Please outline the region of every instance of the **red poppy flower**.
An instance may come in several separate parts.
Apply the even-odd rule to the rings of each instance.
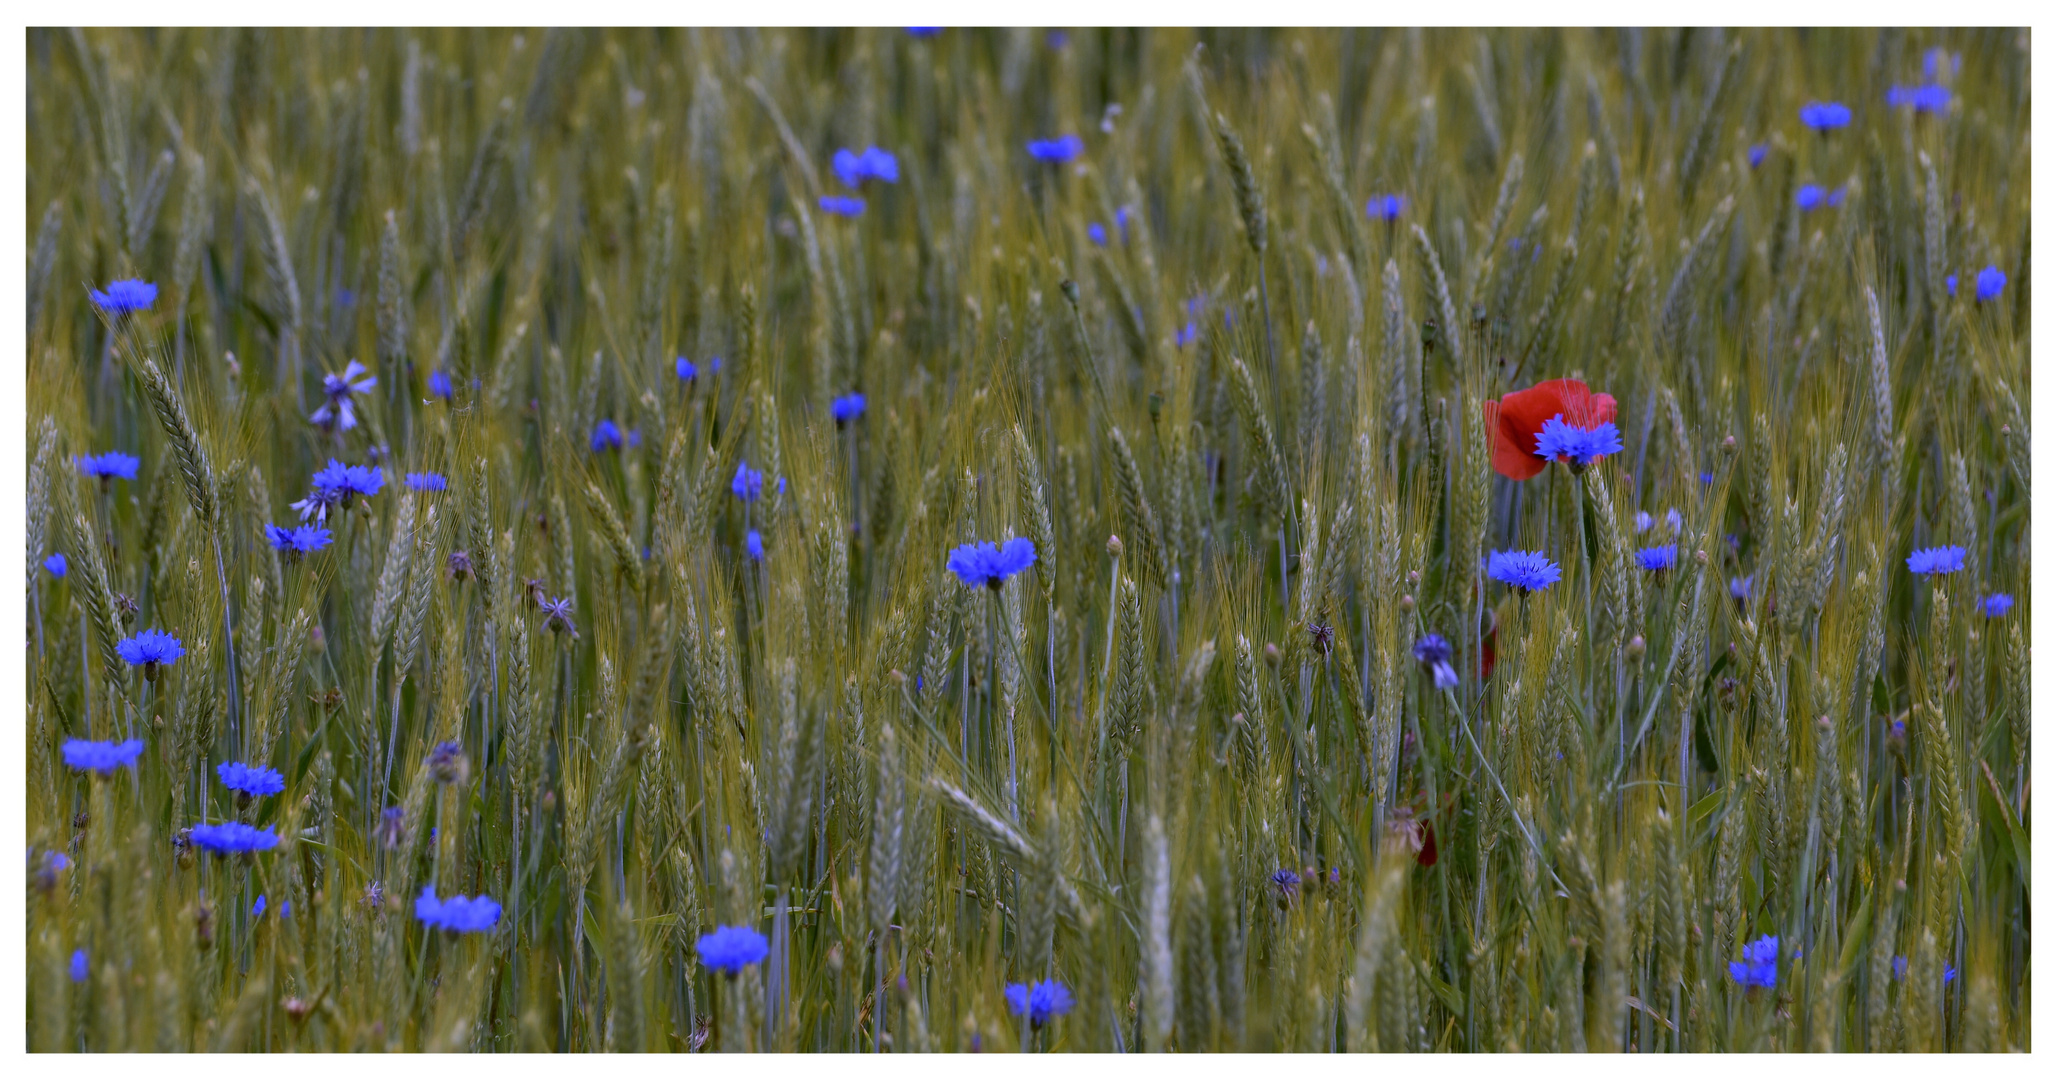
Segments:
[[[1524,390],[1509,393],[1497,401],[1482,402],[1494,469],[1502,475],[1518,481],[1539,475],[1550,462],[1534,453],[1544,422],[1559,415],[1568,423],[1585,429],[1612,422],[1616,416],[1616,400],[1609,394],[1591,392],[1585,383],[1571,378],[1543,382]]]

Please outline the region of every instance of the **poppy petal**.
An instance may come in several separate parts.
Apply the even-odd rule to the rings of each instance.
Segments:
[[[1540,420],[1533,429],[1523,429],[1517,419],[1500,402],[1490,401],[1483,402],[1484,414],[1493,468],[1503,476],[1520,482],[1540,474],[1550,462],[1533,454],[1535,442],[1534,430],[1540,430]]]

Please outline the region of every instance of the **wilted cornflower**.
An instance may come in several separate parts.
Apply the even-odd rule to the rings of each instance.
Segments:
[[[43,566],[52,577],[61,579],[66,576],[68,569],[68,561],[62,552],[51,555],[43,561]]]
[[[160,667],[173,665],[185,652],[178,638],[157,629],[147,629],[140,633],[117,643],[116,649],[121,658],[133,666],[141,666],[146,680],[154,681],[158,675]]]
[[[447,490],[448,484],[447,478],[441,474],[432,472],[406,474],[405,481],[410,489],[420,492],[439,492]]]
[[[832,169],[844,185],[855,188],[870,180],[877,180],[886,183],[897,183],[900,178],[896,156],[875,146],[869,146],[860,154],[845,148],[839,149],[832,158]]]
[[[473,572],[473,564],[468,550],[458,549],[451,552],[446,561],[447,572],[451,579],[460,581],[469,579]]]
[[[103,776],[111,775],[120,767],[133,767],[145,744],[141,739],[131,739],[121,742],[68,739],[62,746],[62,755],[67,766],[78,771],[91,771]]]
[[[424,925],[454,934],[485,932],[491,930],[498,922],[502,913],[501,905],[486,895],[470,898],[460,895],[441,900],[436,897],[433,885],[424,885],[415,905],[415,915]]]
[[[823,212],[836,216],[853,218],[862,214],[867,206],[865,200],[856,196],[833,195],[824,195],[819,198],[818,205]]]
[[[1998,298],[2007,284],[2007,275],[1996,266],[1989,266],[1977,273],[1975,298],[1979,302],[1987,302]]]
[[[1091,242],[1097,246],[1104,247],[1108,244],[1108,235],[1104,226],[1098,222],[1092,222],[1087,225],[1087,235]]]
[[[1524,593],[1544,589],[1561,579],[1561,569],[1541,552],[1497,551],[1489,555],[1486,562],[1486,573],[1489,578],[1509,585]]]
[[[1906,564],[1911,572],[1921,575],[1939,575],[1957,572],[1964,569],[1965,550],[1962,546],[1947,545],[1933,548],[1915,550],[1907,557]]]
[[[1297,894],[1300,879],[1298,873],[1290,868],[1281,868],[1270,875],[1269,879],[1278,892],[1278,899],[1282,907],[1290,904]]]
[[[146,310],[151,307],[158,294],[158,288],[155,284],[136,279],[112,280],[105,291],[89,289],[89,298],[93,304],[108,312],[118,313]]]
[[[1767,935],[1745,945],[1743,949],[1743,960],[1731,962],[1728,967],[1735,982],[1745,988],[1774,988],[1777,981],[1777,964],[1779,940],[1776,936]]]
[[[1851,122],[1852,114],[1847,106],[1839,102],[1817,102],[1808,103],[1799,109],[1799,118],[1804,125],[1819,132],[1824,132],[1844,127]]]
[[[99,455],[83,456],[77,459],[81,473],[99,479],[105,488],[112,479],[136,480],[140,461],[138,457],[115,451],[110,451]]]
[[[569,632],[575,640],[579,636],[572,618],[573,598],[567,597],[543,600],[539,605],[541,612],[545,615],[547,628],[558,633]]]
[[[1026,145],[1028,153],[1037,160],[1048,163],[1059,164],[1071,161],[1082,153],[1084,148],[1082,140],[1076,134],[1065,134],[1052,139],[1040,140],[1030,140]]]
[[[839,427],[863,415],[866,409],[866,397],[861,393],[853,392],[832,400],[831,407],[831,416]]]
[[[1073,997],[1062,983],[1052,980],[1041,980],[1032,984],[1009,983],[1004,990],[1010,1012],[1017,1016],[1027,1016],[1033,1029],[1039,1029],[1057,1017],[1067,1014],[1073,1008]]]
[[[1637,563],[1642,569],[1652,572],[1661,572],[1670,570],[1675,566],[1677,559],[1677,544],[1669,544],[1640,549],[1636,554]]]
[[[2004,617],[2014,605],[2014,600],[2009,594],[1995,593],[1984,598],[1981,602],[1981,609],[1986,618],[1990,619]]]
[[[1561,413],[1544,422],[1536,438],[1535,455],[1544,459],[1566,461],[1576,473],[1600,457],[1622,451],[1623,444],[1618,430],[1613,422],[1607,421],[1588,427],[1566,423]]]
[[[1438,634],[1430,633],[1417,640],[1413,650],[1416,660],[1432,672],[1435,687],[1440,690],[1455,689],[1459,684],[1459,676],[1450,662],[1452,651],[1448,641]]]
[[[450,401],[454,395],[454,387],[448,374],[439,370],[429,372],[427,379],[427,387],[432,395],[445,401]]]
[[[1396,194],[1374,195],[1366,204],[1366,213],[1369,218],[1388,222],[1395,221],[1403,213],[1406,201],[1403,195]]]
[[[1770,147],[1769,143],[1758,143],[1749,147],[1746,152],[1746,156],[1749,167],[1754,170],[1760,167],[1768,155]]]
[[[763,471],[750,469],[746,462],[739,462],[736,472],[732,478],[730,489],[733,495],[746,503],[756,502],[761,496],[763,487]]]
[[[443,741],[434,746],[427,760],[427,767],[436,782],[447,785],[462,785],[468,777],[468,762],[461,743],[456,741]]]
[[[947,569],[954,573],[966,584],[974,587],[984,585],[997,591],[1005,579],[1024,570],[1036,561],[1037,554],[1033,542],[1027,538],[1017,536],[1002,543],[987,542],[962,545],[952,550],[946,562]]]
[[[265,527],[265,536],[268,543],[290,561],[296,560],[302,555],[323,549],[333,542],[332,532],[325,527],[304,525],[289,528],[267,523]]]
[[[226,822],[217,824],[197,824],[191,828],[190,840],[196,845],[216,854],[244,853],[270,850],[276,847],[279,841],[278,835],[272,831],[260,829],[242,822]]]
[[[764,558],[765,552],[761,532],[755,529],[751,529],[746,532],[745,539],[745,551],[751,560],[761,562]]]
[[[387,806],[381,813],[375,832],[381,847],[387,850],[397,850],[404,836],[405,812],[403,806]]]
[[[284,788],[283,776],[279,771],[266,766],[224,761],[217,766],[217,775],[224,786],[244,796],[259,797],[280,794]]]
[[[695,947],[700,960],[712,970],[734,977],[746,967],[760,962],[769,954],[768,942],[763,934],[753,928],[741,926],[720,926],[715,930],[699,937]]]
[[[324,375],[323,390],[326,400],[308,419],[313,423],[327,431],[350,430],[357,424],[352,401],[353,395],[367,392],[376,386],[377,377],[365,375],[367,369],[359,362],[352,359],[341,374],[329,373]]]
[[[86,982],[90,974],[89,958],[87,950],[79,947],[72,955],[69,964],[69,976],[71,981],[75,983],[81,983]]]
[[[590,445],[593,452],[600,452],[604,450],[620,450],[624,444],[621,430],[613,420],[604,418],[596,424],[590,440]]]

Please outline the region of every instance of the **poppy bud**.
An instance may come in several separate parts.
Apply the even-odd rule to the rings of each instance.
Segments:
[[[1403,595],[1399,601],[1399,605],[1402,611],[1408,613],[1412,613],[1416,607],[1416,603],[1415,598],[1411,595]]]
[[[1630,659],[1639,659],[1646,653],[1646,642],[1642,635],[1636,635],[1627,643],[1626,650]]]
[[[1276,643],[1267,643],[1264,648],[1264,660],[1270,667],[1277,668],[1282,661],[1282,655]]]
[[[1726,454],[1733,454],[1737,448],[1737,442],[1734,436],[1730,435],[1725,437],[1721,444],[1722,451]]]
[[[1110,535],[1106,545],[1107,553],[1113,558],[1118,560],[1123,554],[1123,545],[1118,535]]]
[[[1060,290],[1071,305],[1076,306],[1079,298],[1079,290],[1075,281],[1066,278],[1060,284]]]

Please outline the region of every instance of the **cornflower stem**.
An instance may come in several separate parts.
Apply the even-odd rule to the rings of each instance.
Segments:
[[[990,708],[998,712],[997,653],[997,639],[996,622],[1002,599],[999,590],[987,589],[991,596],[987,611],[987,626],[989,670],[987,694]],[[1007,747],[1008,761],[1007,800],[1010,817],[1018,823],[1021,819],[1018,796],[1018,774],[1016,756],[1016,744],[1012,713],[1008,712],[1002,719]],[[1016,645],[1010,633],[1007,638],[1011,653]],[[1020,656],[1014,656],[1017,673],[1021,671]]]

